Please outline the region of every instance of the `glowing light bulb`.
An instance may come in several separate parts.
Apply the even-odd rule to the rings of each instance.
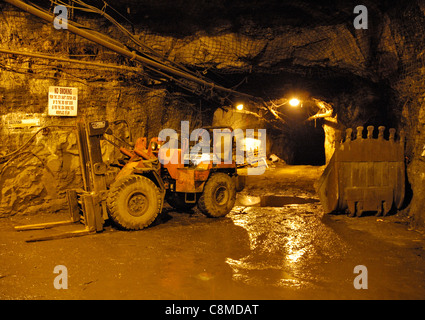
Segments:
[[[243,104],[240,104],[236,106],[236,109],[240,111],[243,110],[244,107]]]
[[[290,100],[289,103],[291,106],[295,107],[299,105],[300,103],[300,101],[298,99],[294,98]]]

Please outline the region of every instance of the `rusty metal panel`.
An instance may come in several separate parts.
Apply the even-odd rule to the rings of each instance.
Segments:
[[[195,192],[196,188],[195,183],[195,171],[187,168],[178,168],[177,172],[176,187],[176,192]]]
[[[399,140],[395,140],[395,129],[390,128],[388,140],[384,139],[385,126],[378,127],[378,138],[373,138],[374,127],[370,125],[367,129],[367,138],[363,138],[363,127],[356,127],[356,138],[352,140],[352,128],[346,130],[345,140],[337,139],[334,154],[320,178],[317,190],[325,212],[329,212],[348,210],[350,215],[361,215],[365,211],[375,211],[378,215],[382,214],[386,215],[394,204],[396,208],[400,209],[404,201],[405,189],[404,137],[404,133],[400,131]]]

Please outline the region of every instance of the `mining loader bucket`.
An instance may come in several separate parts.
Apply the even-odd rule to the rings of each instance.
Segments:
[[[364,211],[376,212],[376,215],[386,215],[393,207],[400,209],[403,204],[405,192],[404,132],[400,132],[399,139],[395,140],[396,129],[390,128],[388,140],[384,139],[385,126],[378,127],[378,138],[373,137],[374,126],[367,126],[367,138],[363,139],[363,127],[357,127],[356,139],[352,140],[352,129],[348,127],[344,141],[336,139],[335,151],[318,182],[317,191],[325,213],[344,211],[348,210],[350,216],[361,216]]]

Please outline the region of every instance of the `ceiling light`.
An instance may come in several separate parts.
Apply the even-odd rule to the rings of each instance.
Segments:
[[[294,107],[298,106],[300,103],[300,101],[298,99],[294,98],[290,100],[289,99],[289,104]]]

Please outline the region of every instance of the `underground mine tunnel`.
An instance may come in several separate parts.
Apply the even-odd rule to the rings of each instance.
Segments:
[[[82,235],[111,230],[121,231],[145,229],[140,235],[150,249],[162,237],[172,236],[177,244],[187,231],[191,241],[208,244],[205,250],[211,250],[210,237],[238,239],[242,251],[232,258],[233,251],[225,246],[213,264],[226,264],[226,273],[199,270],[191,279],[205,284],[217,281],[217,296],[224,298],[258,298],[237,287],[221,286],[229,274],[232,281],[261,287],[260,293],[284,299],[278,288],[309,286],[314,277],[304,272],[303,259],[308,256],[311,240],[330,236],[320,219],[339,219],[350,215],[349,225],[375,219],[402,219],[397,223],[419,232],[425,227],[425,130],[425,41],[425,4],[418,0],[402,2],[378,1],[330,1],[288,0],[246,1],[50,0],[5,0],[0,3],[0,218],[22,231],[26,220],[38,224],[71,214],[70,222],[83,222]],[[199,288],[182,295],[184,281],[165,267],[161,286],[171,285],[174,295],[147,295],[140,293],[139,298],[192,298],[204,293]],[[175,256],[167,254],[168,263],[178,271],[190,272],[198,265],[195,252],[182,253],[188,264],[187,268],[180,267]],[[332,234],[332,239],[318,241],[317,246],[336,259],[347,248],[333,243],[339,234]],[[13,285],[6,274],[13,264],[1,261],[0,278],[10,289]],[[30,236],[32,242],[56,239],[55,234],[41,234]],[[33,298],[58,298],[55,293],[31,292]],[[27,234],[15,232],[1,238],[7,243]],[[4,298],[20,298],[18,291],[11,289],[0,296]],[[423,293],[422,285],[408,292],[414,297]],[[219,235],[213,223],[224,227],[227,236]],[[266,273],[267,281],[249,271],[255,270]],[[104,290],[98,289],[83,296],[89,298]],[[285,270],[298,261],[301,269]],[[423,274],[421,261],[415,261],[419,274]],[[76,236],[65,231],[57,239]],[[192,222],[202,235],[193,235]],[[259,267],[264,261],[277,267]],[[295,242],[297,231],[304,244]],[[302,229],[310,223],[319,227]],[[50,229],[54,224],[36,227]],[[168,252],[165,244],[159,241],[162,249]],[[283,264],[276,258],[286,256]],[[218,297],[209,293],[206,299]],[[127,297],[134,298],[129,288]]]

